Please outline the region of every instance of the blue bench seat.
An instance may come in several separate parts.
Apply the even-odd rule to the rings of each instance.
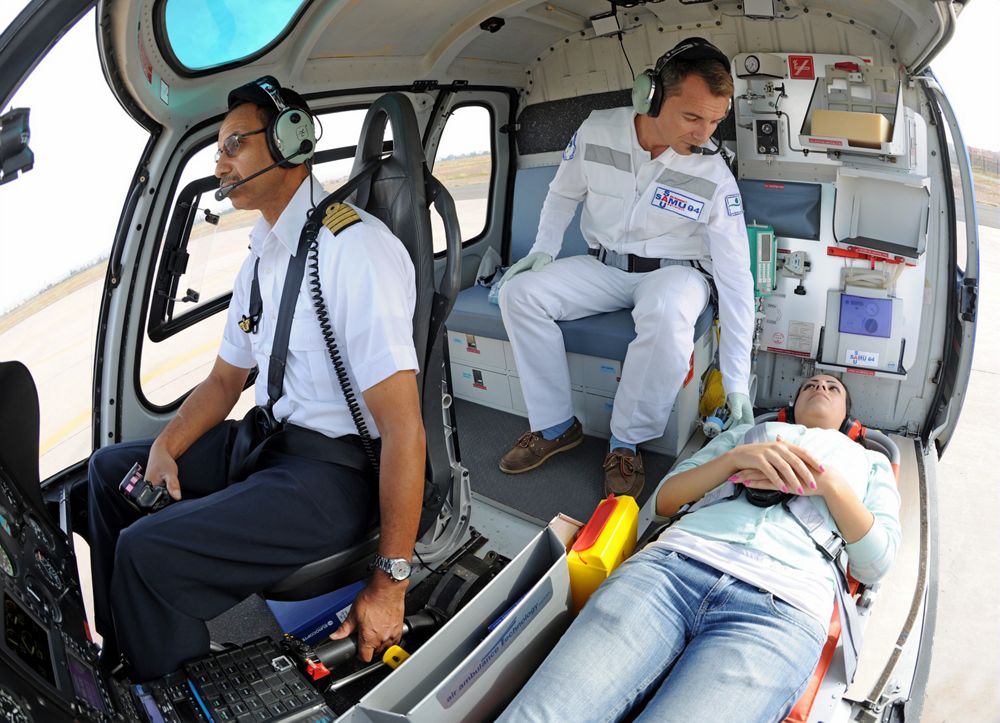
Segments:
[[[563,334],[567,352],[623,361],[629,344],[636,336],[630,309],[626,309],[570,321],[558,322]],[[520,169],[516,175],[512,221],[511,262],[523,257],[533,244],[543,201],[556,171],[556,166]],[[475,286],[464,290],[459,295],[446,324],[449,329],[483,337],[509,341],[498,306],[488,302],[488,288]],[[567,230],[559,257],[586,253],[587,247],[579,228],[580,208]],[[700,339],[711,326],[715,310],[709,305],[700,315],[695,327],[694,340]]]

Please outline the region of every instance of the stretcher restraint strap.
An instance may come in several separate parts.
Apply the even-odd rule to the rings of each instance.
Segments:
[[[843,643],[842,650],[847,684],[852,683],[857,667],[858,656],[862,643],[862,630],[858,610],[849,589],[844,552],[844,540],[838,533],[831,529],[808,497],[796,496],[790,501],[786,499],[782,504],[792,517],[804,530],[831,566],[835,583],[835,592],[840,615]],[[668,525],[693,511],[724,501],[734,499],[742,492],[742,488],[727,481],[711,490],[699,500],[684,508],[669,520]],[[760,423],[749,429],[743,439],[744,445],[767,442],[765,423]]]
[[[830,528],[815,506],[807,497],[795,496],[790,501],[787,497],[781,504],[806,533],[823,556],[830,564],[834,576],[836,597],[840,613],[846,681],[849,685],[853,680],[857,667],[857,662],[862,640],[862,633],[857,607],[849,591],[846,564],[844,560],[844,540],[836,531]],[[750,444],[767,442],[766,423],[758,423],[744,435],[743,443]]]

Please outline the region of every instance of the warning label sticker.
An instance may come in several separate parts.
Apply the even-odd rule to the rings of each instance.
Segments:
[[[811,352],[812,350],[815,326],[813,322],[793,321],[789,321],[787,345],[789,350],[800,352]]]
[[[787,59],[788,65],[789,75],[790,79],[815,80],[814,60],[812,55],[789,55]]]

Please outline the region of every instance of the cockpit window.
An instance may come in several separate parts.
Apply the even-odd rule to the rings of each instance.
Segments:
[[[159,7],[161,23],[159,40],[167,57],[172,57],[183,71],[198,72],[246,61],[264,53],[290,30],[309,0],[163,0]]]

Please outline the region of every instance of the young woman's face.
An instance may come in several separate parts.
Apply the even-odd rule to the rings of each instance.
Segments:
[[[803,383],[794,407],[794,416],[797,423],[826,428],[837,429],[847,415],[847,396],[845,387],[837,378],[819,373]]]

